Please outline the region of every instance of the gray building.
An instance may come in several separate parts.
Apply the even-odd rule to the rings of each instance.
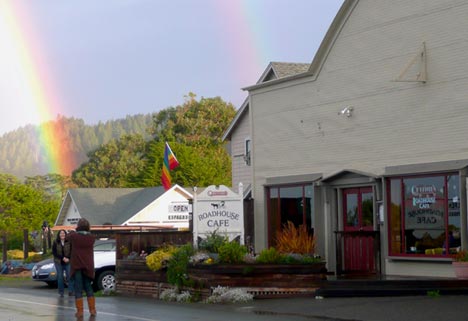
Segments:
[[[255,247],[257,251],[275,244],[275,235],[287,221],[308,226],[317,239],[317,252],[327,260],[329,270],[339,273],[379,273],[387,275],[438,276],[452,277],[451,257],[458,249],[467,247],[466,171],[468,164],[468,125],[468,94],[468,65],[465,58],[468,53],[468,2],[453,0],[429,1],[346,0],[337,14],[311,63],[305,70],[279,75],[269,66],[257,84],[247,87],[248,97],[224,137],[231,142],[233,161],[233,183],[248,179],[254,201]],[[247,152],[245,139],[250,140]]]

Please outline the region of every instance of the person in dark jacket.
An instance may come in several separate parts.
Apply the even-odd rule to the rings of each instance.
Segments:
[[[72,296],[74,292],[73,287],[73,281],[70,274],[71,243],[66,238],[67,235],[65,230],[60,230],[57,235],[56,239],[52,245],[52,250],[54,258],[54,263],[57,275],[57,282],[59,295],[63,298],[64,292],[64,272],[68,282],[68,291],[70,296]]]
[[[70,233],[68,237],[72,245],[71,268],[71,274],[74,279],[75,297],[75,303],[77,311],[75,316],[79,318],[83,317],[83,291],[86,293],[89,311],[92,317],[96,315],[95,298],[91,284],[95,276],[94,267],[94,255],[93,251],[95,238],[90,232],[90,224],[86,219],[82,218],[77,222],[76,232]]]

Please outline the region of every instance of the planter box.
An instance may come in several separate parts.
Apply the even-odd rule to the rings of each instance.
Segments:
[[[203,265],[203,264],[191,266],[188,270],[195,273],[205,273],[229,275],[240,275],[279,274],[325,274],[327,271],[325,267],[326,263],[324,261],[311,264],[221,264]]]
[[[292,288],[296,289],[301,288],[317,288],[326,278],[325,262],[321,262],[314,264],[294,264],[288,265],[276,264],[240,264],[226,265],[222,264],[210,265],[198,265],[190,267],[188,271],[189,277],[197,282],[199,286],[211,288],[217,286],[267,288]]]
[[[211,288],[218,286],[241,287],[245,289],[256,297],[284,297],[312,295],[315,291],[326,279],[325,261],[313,264],[227,264],[199,265],[189,267],[188,271],[189,277],[195,281],[198,289],[186,289],[203,299],[210,295]],[[116,273],[116,291],[121,294],[149,296],[157,298],[164,289],[171,286],[167,284],[166,271],[152,272],[147,266],[145,260],[136,259],[134,260],[117,260]]]
[[[458,279],[468,279],[468,262],[459,262],[453,261],[452,264],[454,271],[455,274]]]

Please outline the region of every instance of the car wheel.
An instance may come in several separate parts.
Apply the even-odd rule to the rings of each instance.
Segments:
[[[111,270],[107,270],[102,272],[98,275],[97,282],[97,288],[102,291],[105,292],[110,292],[115,291],[115,283],[116,283],[114,271]]]

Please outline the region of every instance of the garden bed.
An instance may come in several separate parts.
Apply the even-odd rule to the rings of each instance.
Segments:
[[[308,264],[228,264],[194,265],[189,267],[188,272],[190,279],[194,280],[197,285],[197,289],[186,289],[203,300],[210,294],[211,288],[218,286],[240,287],[245,289],[256,297],[268,297],[312,295],[326,278],[325,262],[319,262]],[[159,298],[160,292],[168,287],[165,270],[154,272],[149,270],[144,259],[137,259],[133,260],[117,260],[116,276],[117,282],[116,289],[117,293],[131,295],[139,295]]]

